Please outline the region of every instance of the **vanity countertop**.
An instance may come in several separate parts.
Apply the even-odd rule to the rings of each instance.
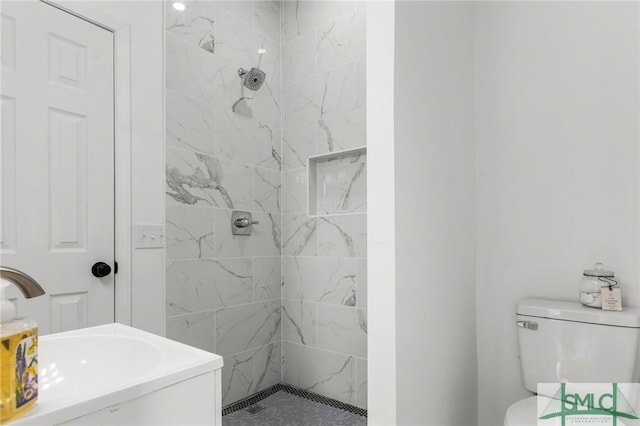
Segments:
[[[9,424],[21,425],[32,424],[55,424],[136,398],[166,387],[222,368],[223,362],[222,357],[172,340],[120,324],[116,323],[42,336],[39,339],[39,398],[35,408]]]

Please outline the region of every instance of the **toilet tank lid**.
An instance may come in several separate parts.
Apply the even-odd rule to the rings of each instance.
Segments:
[[[516,308],[516,314],[521,315],[569,321],[599,324],[604,325],[625,327],[640,328],[640,310],[632,308],[623,308],[623,311],[606,311],[596,308],[587,307],[578,302],[574,302],[551,300],[528,298],[518,300]]]

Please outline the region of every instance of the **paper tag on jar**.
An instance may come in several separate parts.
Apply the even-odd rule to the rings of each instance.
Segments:
[[[607,310],[622,311],[622,307],[621,292],[620,288],[615,288],[603,287],[601,290],[602,310]]]

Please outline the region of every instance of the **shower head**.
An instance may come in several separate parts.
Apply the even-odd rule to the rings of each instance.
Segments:
[[[266,76],[265,72],[257,68],[253,67],[248,71],[242,68],[238,68],[238,74],[243,80],[243,85],[249,89],[253,91],[257,91],[261,87],[265,80]]]

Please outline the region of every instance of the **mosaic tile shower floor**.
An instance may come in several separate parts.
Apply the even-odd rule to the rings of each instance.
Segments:
[[[343,426],[367,426],[367,418],[352,412],[311,400],[281,390],[248,407],[223,416],[222,420],[223,426]]]

